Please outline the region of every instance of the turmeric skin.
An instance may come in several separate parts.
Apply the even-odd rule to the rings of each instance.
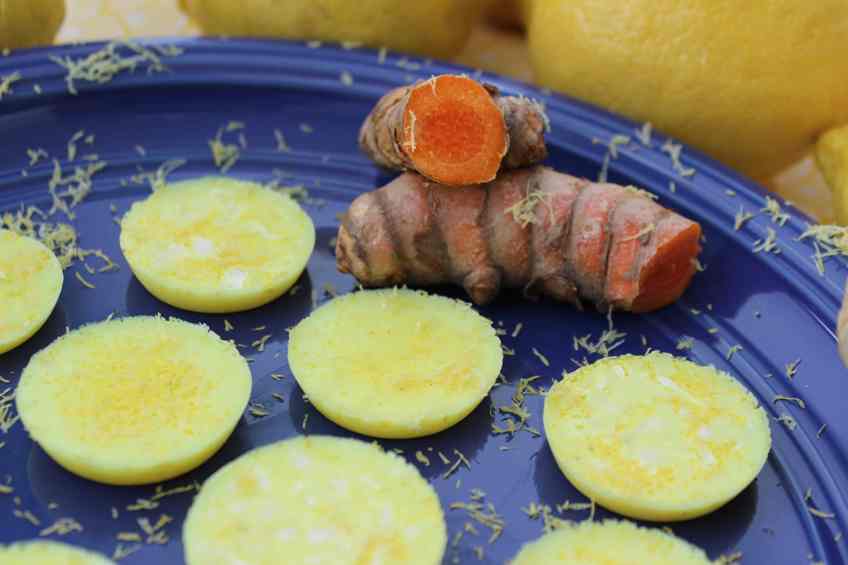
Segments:
[[[621,186],[587,181],[540,166],[501,173],[496,180],[484,185],[453,188],[434,183],[414,173],[403,174],[383,188],[358,196],[344,217],[335,246],[338,270],[352,274],[365,288],[407,284],[423,286],[447,283],[462,284],[473,302],[481,305],[493,300],[502,287],[521,288],[528,297],[544,295],[579,306],[582,299],[594,303],[600,310],[613,309],[637,312],[652,311],[674,302],[685,290],[694,274],[701,226],[653,202],[649,197]]]
[[[359,134],[359,144],[363,151],[380,166],[400,170],[413,170],[432,180],[448,186],[462,186],[492,181],[502,168],[516,168],[541,162],[547,154],[544,138],[546,118],[540,105],[526,98],[500,95],[495,87],[481,84],[466,76],[442,75],[412,85],[395,89],[384,95],[364,121]]]

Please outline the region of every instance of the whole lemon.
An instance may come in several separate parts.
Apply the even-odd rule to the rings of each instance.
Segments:
[[[294,39],[302,39],[361,42],[372,47],[381,47],[428,56],[449,57],[459,52],[467,40],[472,24],[483,7],[483,0],[264,0],[180,0],[183,10],[208,34],[240,36],[279,37]]]
[[[837,222],[842,225],[848,225],[848,125],[832,130],[824,134],[817,142],[815,156],[821,171],[832,191],[834,212]]]
[[[628,0],[533,0],[529,16],[529,44],[534,73],[540,84],[606,107],[640,121],[651,121],[654,126],[699,148],[718,159],[759,179],[778,171],[804,154],[819,134],[834,125],[848,122],[848,3],[844,0]]]
[[[65,5],[64,0],[0,0],[0,49],[12,49],[51,44],[65,17]]]

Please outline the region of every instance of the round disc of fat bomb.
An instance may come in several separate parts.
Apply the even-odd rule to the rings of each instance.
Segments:
[[[416,469],[402,458],[371,443],[327,436],[308,436],[278,442],[249,452],[216,472],[204,485],[192,504],[183,529],[187,565],[207,565],[237,563],[256,565],[331,563],[336,565],[375,564],[435,565],[441,563],[447,540],[444,518],[437,495]]]
[[[0,306],[0,354],[10,350],[25,342],[41,328],[52,312],[58,300],[63,285],[63,273],[59,261],[49,249],[37,240],[17,234],[11,231],[0,229]]]
[[[8,546],[0,546],[0,565],[113,565],[113,562],[105,557],[90,551],[63,543],[45,540],[14,543]]]
[[[276,299],[292,286],[304,270],[315,244],[315,229],[308,215],[289,197],[255,183],[220,177],[209,177],[167,185],[154,192],[145,200],[134,204],[121,222],[120,246],[132,270],[145,288],[162,301],[181,309],[209,313],[235,312],[257,307]]]
[[[608,520],[603,522],[586,521],[576,524],[568,523],[560,528],[524,546],[510,565],[632,565],[636,564],[655,565],[710,565],[710,561],[702,550],[672,535],[657,529],[640,528],[631,522]]]
[[[570,373],[550,389],[544,406],[544,427],[548,442],[559,466],[569,481],[585,495],[608,509],[630,517],[659,521],[683,520],[707,514],[728,502],[753,481],[766,461],[771,441],[767,416],[750,392],[732,377],[715,369],[656,352],[643,356],[628,355],[604,359]]]
[[[322,414],[342,427],[366,435],[385,438],[410,438],[432,434],[448,428],[468,415],[488,393],[500,373],[503,356],[500,342],[489,320],[480,315],[464,302],[411,290],[388,289],[352,293],[333,300],[314,312],[291,331],[288,356],[292,373],[309,400]]]
[[[32,437],[58,464],[83,477],[110,484],[142,484],[166,480],[188,471],[204,462],[221,447],[239,420],[249,400],[252,381],[248,365],[231,342],[225,342],[204,326],[156,317],[133,317],[85,326],[61,337],[32,358],[22,374],[16,397],[19,416]]]

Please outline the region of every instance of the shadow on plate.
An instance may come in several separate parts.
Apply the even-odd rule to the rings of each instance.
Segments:
[[[438,455],[439,450],[453,462],[458,458],[453,452],[455,448],[470,460],[484,447],[488,439],[491,426],[490,401],[487,396],[471,414],[450,428],[436,434],[419,438],[402,440],[376,439],[386,450],[401,449],[407,460],[416,466],[424,477],[430,479],[437,477],[445,472],[450,465],[444,465]],[[325,417],[313,406],[303,400],[302,390],[293,386],[289,409],[291,424],[298,435],[329,435],[353,438],[369,442],[374,441],[374,438],[349,431],[337,425]],[[419,450],[431,461],[429,467],[417,461],[414,454]],[[304,418],[308,415],[305,432],[303,428]]]
[[[224,319],[230,321],[236,329],[236,335],[252,335],[254,340],[262,334],[247,334],[250,328],[267,325],[269,329],[279,333],[298,322],[311,312],[312,305],[311,298],[312,284],[308,271],[304,272],[295,284],[297,290],[293,295],[291,290],[279,298],[263,306],[248,311],[226,314],[208,314],[192,312],[173,307],[157,299],[134,277],[130,279],[126,292],[126,307],[128,316],[161,314],[167,317],[174,317],[195,323],[205,323],[220,335],[224,335]]]
[[[58,303],[44,325],[27,341],[8,352],[0,354],[0,371],[5,377],[11,369],[20,367],[21,371],[27,364],[33,355],[49,345],[66,332],[67,317],[62,305]],[[19,372],[15,376],[19,376]]]

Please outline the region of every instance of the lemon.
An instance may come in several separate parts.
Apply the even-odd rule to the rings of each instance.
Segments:
[[[825,178],[833,193],[834,211],[837,222],[843,225],[848,225],[848,125],[829,131],[818,140],[815,153],[818,164]]]
[[[375,48],[381,47],[428,56],[447,57],[459,52],[467,39],[473,22],[481,9],[481,0],[420,0],[405,2],[394,0],[287,0],[283,2],[272,0],[181,0],[182,7],[206,34],[219,34],[237,36],[277,37],[299,39],[360,42]]]
[[[552,387],[545,401],[544,414],[545,433],[557,463],[566,477],[583,494],[607,508],[629,517],[658,521],[684,520],[706,514],[728,502],[752,482],[763,466],[770,450],[771,440],[767,416],[750,392],[728,374],[662,353],[655,352],[644,356],[629,355],[604,359],[570,373]]]
[[[577,524],[569,523],[531,543],[525,544],[511,565],[625,565],[640,564],[663,565],[707,565],[711,563],[703,551],[683,540],[657,529],[640,528],[631,522],[608,520],[603,522],[584,522]]]
[[[204,462],[222,446],[244,413],[250,395],[252,380],[248,365],[231,342],[225,342],[202,325],[154,317],[134,317],[88,325],[64,335],[32,358],[22,374],[16,397],[19,416],[33,439],[59,464],[82,477],[109,484],[142,484],[166,480],[188,471]]]
[[[420,437],[442,431],[464,418],[485,398],[500,373],[503,355],[500,342],[490,322],[464,302],[411,290],[387,289],[357,292],[337,298],[317,310],[295,327],[290,334],[289,363],[295,379],[318,411],[342,427],[370,436],[388,438]]]
[[[31,541],[15,543],[5,547],[0,544],[0,565],[111,565],[114,563],[105,557],[81,548],[77,548],[67,544],[48,540]]]
[[[12,49],[51,44],[65,16],[65,0],[0,0],[0,49],[8,48]]]
[[[753,0],[746,2],[727,0],[635,0],[624,3],[611,0],[534,0],[530,6],[529,37],[531,59],[536,78],[541,84],[613,110],[639,121],[651,121],[656,128],[691,144],[731,166],[759,178],[776,172],[801,157],[818,136],[832,126],[848,123],[848,4],[843,0],[800,2],[793,0]]]
[[[258,307],[279,297],[294,284],[303,271],[314,247],[315,229],[308,215],[289,197],[255,183],[220,177],[208,177],[168,185],[156,191],[145,200],[134,204],[121,222],[120,246],[132,270],[145,288],[162,301],[182,309],[210,313],[234,312]]]
[[[12,349],[27,340],[39,330],[50,316],[59,298],[63,283],[63,273],[59,261],[49,249],[37,240],[17,234],[11,231],[0,229],[0,302],[2,310],[0,317],[0,354]]]
[[[332,564],[336,565],[379,564],[435,565],[441,563],[447,541],[444,517],[436,493],[415,468],[398,455],[385,452],[377,445],[356,440],[322,436],[308,436],[282,441],[249,452],[216,472],[203,486],[190,509],[182,532],[187,565],[231,564],[272,565],[281,564]]]

